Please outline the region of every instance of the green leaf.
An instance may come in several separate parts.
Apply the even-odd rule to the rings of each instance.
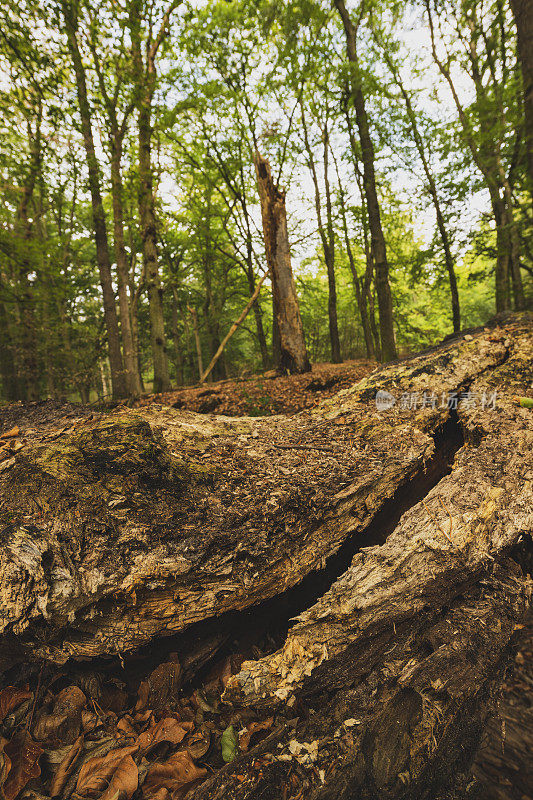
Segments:
[[[533,407],[533,398],[524,397],[520,397],[522,398],[519,398],[519,405],[524,408],[532,409]]]
[[[221,739],[222,756],[224,761],[228,763],[233,761],[237,755],[238,741],[233,725],[229,725],[223,733]]]

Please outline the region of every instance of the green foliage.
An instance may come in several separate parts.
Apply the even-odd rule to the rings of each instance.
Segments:
[[[171,378],[178,383],[195,383],[200,372],[196,336],[204,369],[266,269],[262,224],[252,158],[255,148],[268,158],[286,197],[293,266],[310,360],[329,360],[328,279],[318,221],[332,224],[339,332],[343,358],[358,358],[367,353],[355,287],[363,285],[371,251],[357,124],[346,91],[351,68],[346,63],[344,30],[334,7],[318,0],[215,0],[178,6],[162,31],[162,44],[154,74],[152,153],[159,267]],[[458,86],[462,116],[431,56],[427,16],[394,0],[368,2],[358,30],[360,73],[375,150],[381,217],[387,248],[396,335],[402,354],[430,345],[452,330],[448,271],[429,186],[413,136],[413,126],[395,70],[407,88],[448,233],[458,285],[463,328],[481,324],[494,312],[494,280],[498,245],[486,171],[498,175],[497,192],[509,181],[526,299],[532,299],[533,233],[522,130],[521,84],[516,59],[514,30],[508,4],[466,0],[431,3],[438,52],[447,56]],[[0,49],[0,174],[3,202],[0,212],[0,396],[4,399],[62,397],[94,400],[109,392],[107,344],[86,163],[75,84],[60,4],[25,0],[5,6]],[[145,44],[160,29],[167,6],[161,1],[77,2],[79,43],[85,68],[115,289],[118,281],[110,163],[121,127],[121,193],[131,321],[146,389],[152,378],[149,301],[142,259],[143,231],[138,219],[139,157],[137,119],[140,85],[135,72],[130,30],[137,23]],[[266,280],[257,305],[231,339],[211,378],[216,379],[270,367],[273,324],[271,286]],[[379,327],[374,282],[370,279],[367,306],[371,320]],[[310,169],[315,164],[319,192],[318,209]],[[327,209],[325,177],[329,180],[331,208]],[[302,108],[308,127],[308,142],[302,128]]]

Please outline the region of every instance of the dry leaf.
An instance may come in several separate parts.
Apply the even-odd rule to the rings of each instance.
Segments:
[[[192,785],[204,779],[207,774],[207,770],[196,766],[187,751],[179,751],[174,754],[164,763],[155,763],[149,770],[143,785],[143,794],[145,798],[155,799],[161,789],[167,789],[172,795],[173,800],[177,800],[192,788]]]
[[[72,743],[79,735],[82,722],[82,712],[86,704],[86,697],[79,687],[71,686],[64,689],[58,694],[51,713],[41,715],[34,728],[34,737],[40,741],[47,741],[60,739],[66,743]]]
[[[15,427],[8,431],[2,434],[0,434],[0,439],[6,439],[15,437],[19,436],[20,432],[19,426],[15,426]]]
[[[239,747],[245,753],[248,749],[252,738],[258,731],[268,731],[272,726],[274,719],[271,717],[263,721],[249,723],[247,727],[239,736]],[[256,737],[258,742],[261,737]]]
[[[139,688],[136,710],[139,711],[147,707],[156,710],[161,710],[178,699],[178,693],[183,681],[182,668],[177,660],[162,663],[153,671],[147,680],[142,682]]]
[[[6,744],[8,744],[8,740],[0,736],[0,796],[3,796],[3,787],[7,776],[11,768],[11,761],[7,754],[3,751]]]
[[[131,718],[128,714],[117,723],[116,731],[127,737],[137,738],[137,732],[134,727]]]
[[[3,791],[5,800],[14,800],[30,780],[39,776],[41,772],[38,760],[44,751],[31,737],[27,732],[23,732],[16,736],[5,746],[4,751],[12,764],[4,784]]]
[[[131,755],[126,755],[119,763],[109,783],[107,790],[101,795],[100,800],[129,800],[138,788],[138,769],[136,764]]]
[[[192,733],[188,739],[186,744],[187,750],[193,759],[200,759],[206,754],[209,749],[211,740],[211,735],[209,730],[204,726],[202,726]]]
[[[0,722],[4,720],[8,715],[24,701],[33,698],[33,693],[27,690],[17,688],[10,686],[3,688],[0,694]]]
[[[92,758],[85,762],[80,771],[76,786],[76,793],[81,796],[86,797],[96,797],[101,793],[106,790],[113,775],[122,759],[135,753],[138,749],[137,745],[125,747],[113,750],[104,756]]]
[[[60,795],[69,777],[73,770],[78,757],[83,747],[84,738],[82,734],[76,740],[65,757],[60,764],[55,774],[51,784],[50,792],[51,798]]]
[[[145,752],[156,745],[161,742],[168,742],[172,744],[179,744],[194,727],[193,722],[180,722],[173,718],[164,718],[158,723],[142,733],[137,740],[140,750]]]

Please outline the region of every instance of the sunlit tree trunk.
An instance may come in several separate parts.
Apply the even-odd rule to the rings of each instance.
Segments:
[[[533,193],[533,5],[531,0],[511,0],[511,5],[516,22],[518,53],[523,79],[523,90],[526,136],[528,163],[531,190]]]
[[[14,348],[10,330],[9,319],[2,296],[3,292],[3,287],[0,281],[0,377],[2,385],[2,396],[4,400],[13,401],[19,399],[18,385],[16,364],[14,356]]]
[[[133,338],[130,314],[130,303],[128,294],[129,274],[128,256],[125,248],[123,214],[123,188],[121,172],[122,140],[122,133],[115,128],[112,132],[110,139],[111,151],[111,174],[114,232],[114,248],[117,267],[117,276],[121,333],[128,394],[132,396],[138,396],[141,392],[141,385]]]
[[[140,2],[134,2],[131,7],[130,20],[130,29],[136,81],[136,94],[138,137],[139,180],[138,199],[146,286],[149,303],[151,345],[154,371],[153,392],[169,391],[170,386],[164,324],[163,305],[163,291],[159,272],[155,207],[153,188],[153,172],[151,151],[152,135],[152,105],[156,82],[156,72],[155,61],[158,48],[166,31],[168,20],[167,14],[155,41],[143,42],[140,23],[142,10]],[[142,52],[144,46],[146,50],[146,65],[144,62]]]
[[[309,138],[308,129],[303,101],[300,104],[305,146],[307,153],[307,161],[313,182],[315,194],[315,203],[318,231],[320,236],[328,278],[328,315],[331,352],[331,359],[334,364],[342,361],[338,329],[336,285],[335,276],[335,239],[333,225],[331,196],[328,171],[328,160],[329,138],[327,122],[324,127],[322,133],[325,196],[326,200],[326,223],[324,224],[322,212],[322,202],[317,170],[313,150]]]
[[[389,281],[389,270],[385,240],[382,228],[380,209],[376,186],[374,163],[375,159],[373,143],[371,138],[365,100],[360,77],[356,40],[357,30],[351,19],[344,0],[335,0],[334,4],[339,12],[344,26],[346,37],[347,57],[351,67],[351,98],[354,106],[361,147],[361,158],[363,165],[363,180],[372,244],[372,250],[375,266],[375,282],[378,300],[382,361],[389,361],[397,358],[392,309],[392,300]]]
[[[384,56],[396,82],[404,101],[413,137],[423,168],[430,196],[435,210],[437,225],[444,253],[444,259],[449,280],[453,328],[454,332],[460,331],[461,323],[460,304],[454,260],[451,249],[451,244],[434,177],[431,169],[423,139],[419,131],[416,115],[409,94],[405,88],[398,71],[385,46],[383,50]]]
[[[103,297],[104,315],[107,334],[111,372],[112,394],[116,397],[123,397],[127,395],[125,378],[120,341],[119,327],[114,295],[105,216],[100,189],[100,179],[99,168],[94,145],[91,114],[88,100],[85,73],[77,38],[77,19],[75,5],[64,1],[63,10],[69,50],[74,68],[83,139],[86,155],[92,210],[96,254]]]

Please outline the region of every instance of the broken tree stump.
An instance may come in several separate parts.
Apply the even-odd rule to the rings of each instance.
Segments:
[[[234,707],[276,718],[270,736],[197,787],[193,798],[416,798],[475,797],[469,769],[499,691],[515,631],[529,605],[530,585],[524,551],[533,527],[532,412],[516,404],[514,396],[531,393],[532,318],[521,314],[448,342],[422,355],[384,367],[317,408],[291,417],[235,419],[201,415],[161,406],[96,414],[80,408],[61,426],[39,406],[4,411],[6,429],[15,420],[28,441],[0,473],[0,551],[1,667],[8,677],[21,665],[121,657],[126,669],[150,643],[174,651],[190,676],[233,635],[251,636],[263,626],[278,624],[270,653],[243,663],[228,682],[222,699]]]

